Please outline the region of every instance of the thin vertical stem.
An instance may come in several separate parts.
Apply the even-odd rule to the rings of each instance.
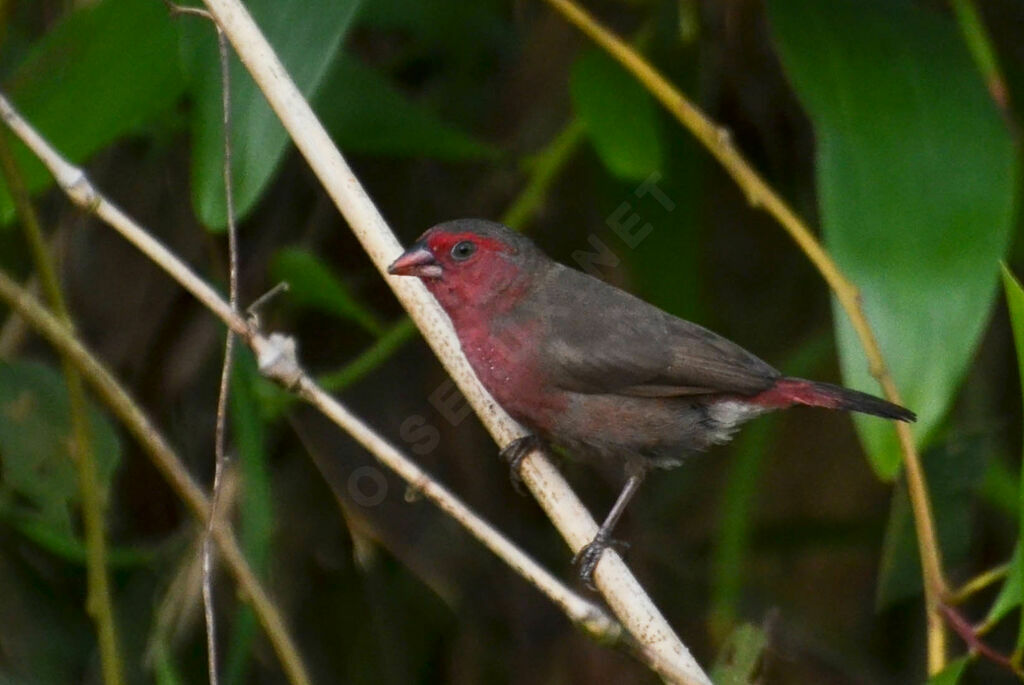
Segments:
[[[214,546],[213,537],[219,514],[223,473],[227,459],[226,446],[226,417],[235,339],[235,333],[229,328],[226,333],[225,348],[217,408],[215,438],[215,467],[210,512],[203,544],[203,595],[207,637],[209,681],[211,685],[218,685],[215,612],[213,602]],[[238,255],[231,172],[232,167],[230,77],[230,69],[227,39],[216,22],[222,84],[224,158],[223,170],[229,251],[229,304],[232,311],[238,313]]]
[[[809,228],[781,197],[757,172],[733,144],[729,132],[712,120],[691,102],[633,48],[602,25],[572,0],[545,0],[630,72],[686,128],[693,134],[720,163],[743,191],[752,206],[763,208],[779,222],[820,273],[847,314],[865,352],[871,374],[879,383],[886,398],[897,404],[901,403],[900,395],[888,370],[878,342],[863,310],[859,290],[843,273]],[[938,672],[946,662],[945,625],[940,610],[941,600],[948,591],[932,514],[930,499],[921,463],[908,425],[898,421],[895,426],[901,448],[921,560],[928,627],[928,669],[931,674]]]
[[[950,0],[967,47],[993,99],[1005,113],[1009,109],[1009,92],[999,66],[998,60],[990,38],[973,0]]]
[[[72,432],[71,453],[78,475],[84,533],[86,538],[87,588],[86,608],[96,627],[104,682],[108,685],[119,685],[123,682],[121,661],[107,567],[107,544],[104,520],[105,506],[94,453],[92,449],[86,397],[80,376],[72,363],[62,355],[62,369],[67,387]],[[47,244],[22,176],[4,134],[0,136],[0,168],[9,189],[45,295],[59,320],[71,326],[71,320]]]

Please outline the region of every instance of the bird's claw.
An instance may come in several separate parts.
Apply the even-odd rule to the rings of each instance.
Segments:
[[[573,564],[578,567],[579,577],[590,590],[596,590],[593,580],[593,573],[605,550],[611,548],[623,553],[629,549],[629,543],[621,540],[611,538],[600,530],[592,541],[580,549],[573,558]]]
[[[499,456],[510,464],[510,479],[515,490],[521,495],[527,495],[520,472],[522,462],[529,453],[535,449],[542,447],[542,442],[536,435],[530,434],[513,440],[499,452]]]

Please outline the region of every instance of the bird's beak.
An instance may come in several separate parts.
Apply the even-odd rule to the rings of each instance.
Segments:
[[[439,278],[442,274],[442,268],[437,262],[433,254],[427,246],[421,243],[417,243],[412,246],[388,267],[388,273],[393,275],[412,276],[423,278]]]

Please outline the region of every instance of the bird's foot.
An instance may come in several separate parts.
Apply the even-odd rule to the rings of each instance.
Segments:
[[[521,495],[526,495],[520,471],[522,461],[532,450],[543,448],[543,443],[539,437],[534,434],[528,434],[512,441],[499,452],[499,456],[510,464],[510,479],[516,491]]]
[[[596,590],[593,580],[593,573],[605,550],[611,547],[624,554],[629,548],[629,543],[624,541],[610,538],[608,534],[599,530],[592,541],[580,549],[573,558],[573,564],[577,566],[579,577],[590,590]]]

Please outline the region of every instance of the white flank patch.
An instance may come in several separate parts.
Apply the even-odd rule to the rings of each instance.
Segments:
[[[716,425],[712,428],[713,442],[721,443],[729,440],[740,425],[768,411],[766,408],[748,403],[731,400],[711,404],[708,408],[708,416]]]

